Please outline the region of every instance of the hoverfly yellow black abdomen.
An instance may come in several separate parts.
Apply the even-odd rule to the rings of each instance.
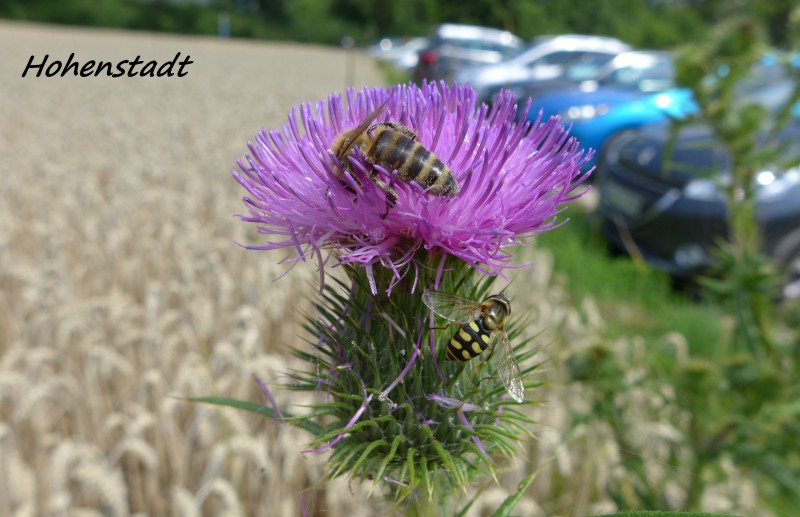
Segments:
[[[524,399],[524,388],[519,367],[517,363],[504,326],[511,312],[509,300],[502,294],[491,295],[482,302],[476,302],[450,294],[437,291],[426,291],[422,297],[423,302],[435,313],[447,320],[462,325],[451,338],[445,352],[446,358],[451,361],[462,362],[471,360],[490,348],[492,353],[499,338],[501,345],[501,357],[497,369],[509,395],[519,403]]]
[[[468,361],[478,356],[487,348],[491,338],[491,332],[483,324],[482,317],[464,325],[453,335],[446,349],[446,358],[451,361],[458,362]]]

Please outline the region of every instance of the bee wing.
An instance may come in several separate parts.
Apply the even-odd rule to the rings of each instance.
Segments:
[[[508,393],[516,402],[521,403],[524,399],[524,387],[520,370],[506,332],[502,330],[495,333],[500,335],[501,341],[501,354],[497,369],[499,375]]]
[[[361,134],[365,132],[372,122],[384,109],[386,105],[386,101],[384,103],[367,116],[359,125],[351,130],[345,132],[338,138],[341,139],[342,144],[336,151],[336,158],[341,161],[351,151]]]
[[[426,306],[430,308],[436,314],[452,322],[462,324],[466,323],[475,319],[481,315],[481,304],[477,302],[456,296],[448,293],[437,291],[427,291],[422,294],[422,299]]]

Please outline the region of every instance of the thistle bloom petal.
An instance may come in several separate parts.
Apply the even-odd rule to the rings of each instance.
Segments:
[[[365,267],[371,282],[374,265],[390,269],[394,277],[388,290],[413,267],[419,250],[458,258],[483,273],[500,276],[512,259],[505,249],[552,227],[562,204],[574,197],[575,187],[584,179],[579,170],[588,157],[556,118],[530,125],[525,116],[516,117],[517,107],[511,94],[503,93],[492,108],[476,104],[476,94],[467,85],[413,84],[346,92],[346,102],[336,93],[323,102],[302,105],[292,110],[281,130],[260,131],[232,174],[249,193],[244,199],[250,213],[241,219],[258,224],[260,233],[272,236],[272,240],[248,248],[262,250],[288,248],[297,253],[290,261],[316,256],[322,276],[323,248],[334,252],[336,265],[355,264]],[[400,181],[395,172],[369,163],[358,147],[349,154],[349,168],[339,163],[330,147],[338,135],[359,125],[369,114],[383,106],[375,122],[394,121],[413,129],[420,143],[449,166],[462,191],[453,197],[433,196],[417,183]],[[388,213],[385,194],[370,178],[376,176],[397,191],[397,200]]]

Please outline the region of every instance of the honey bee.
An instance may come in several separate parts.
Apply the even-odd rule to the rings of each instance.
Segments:
[[[497,367],[498,373],[509,395],[517,402],[522,402],[524,398],[524,388],[519,367],[510,344],[504,325],[511,312],[509,299],[502,293],[489,296],[482,302],[477,302],[439,291],[426,291],[422,296],[423,302],[436,314],[452,322],[462,325],[449,341],[446,350],[446,357],[449,361],[462,362],[471,360],[490,348],[489,356],[482,360],[475,368],[490,358],[499,338],[501,345],[501,357]]]
[[[399,123],[388,121],[372,124],[373,120],[385,109],[385,103],[370,114],[356,127],[337,136],[332,145],[331,149],[344,170],[351,171],[347,157],[354,147],[359,147],[369,163],[381,166],[390,171],[396,171],[397,177],[404,182],[415,181],[433,195],[452,197],[459,193],[460,188],[451,171],[436,155],[424,147],[419,141],[416,132]],[[386,195],[387,211],[395,204],[398,196],[396,191],[377,176],[377,170],[373,169],[369,179],[375,183]]]

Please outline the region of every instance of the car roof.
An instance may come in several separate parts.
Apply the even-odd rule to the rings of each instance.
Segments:
[[[455,24],[440,24],[433,29],[431,33],[433,38],[448,39],[476,39],[518,46],[523,44],[523,40],[518,37],[509,31],[487,27],[471,25]]]
[[[556,49],[589,51],[606,52],[613,54],[631,51],[633,47],[616,38],[604,36],[577,34],[563,34],[559,35],[547,35],[534,38],[528,46],[520,51],[513,59],[523,61],[534,59],[540,55]]]
[[[665,62],[672,62],[672,55],[669,51],[653,50],[634,50],[636,51],[624,52],[619,54],[612,59],[606,66],[609,68],[618,68],[628,66],[648,66],[660,61]]]

